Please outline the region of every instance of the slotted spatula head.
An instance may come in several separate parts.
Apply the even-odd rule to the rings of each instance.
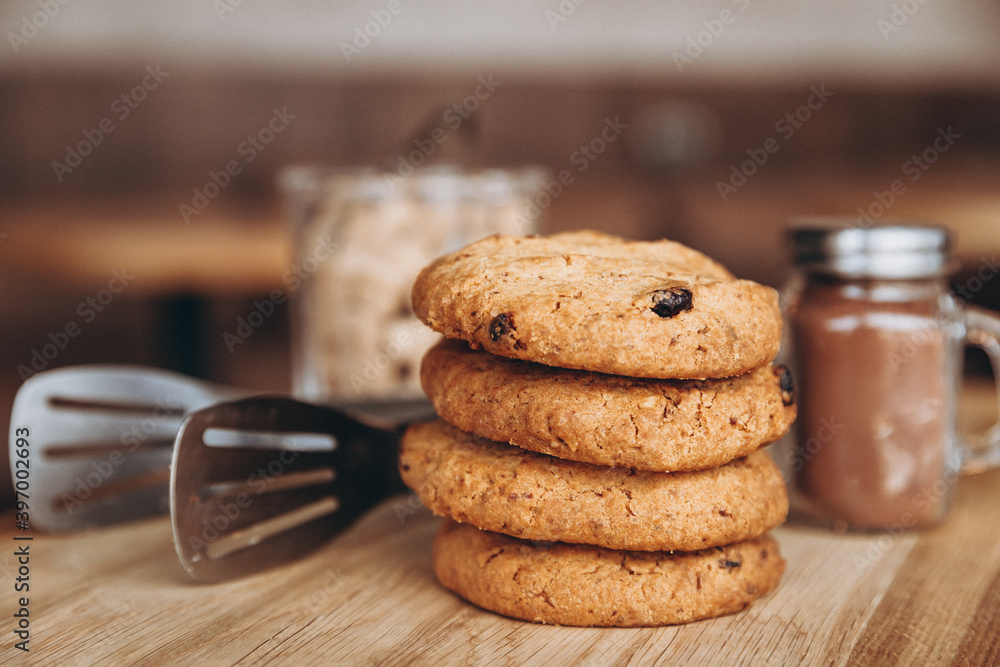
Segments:
[[[51,370],[30,377],[19,389],[12,408],[10,440],[13,444],[18,429],[28,429],[31,452],[29,476],[32,526],[44,531],[59,532],[108,525],[163,513],[169,509],[169,464],[175,436],[185,415],[192,410],[246,393],[196,380],[182,375],[150,368],[119,365],[84,365]],[[17,448],[9,447],[11,469],[17,480],[18,464]]]
[[[186,418],[176,438],[171,473],[171,511],[175,546],[184,568],[196,580],[210,582],[249,574],[289,561],[312,550],[343,529],[380,500],[403,489],[396,468],[399,429],[385,430],[368,426],[335,409],[312,405],[281,397],[256,397],[214,405],[194,412]]]

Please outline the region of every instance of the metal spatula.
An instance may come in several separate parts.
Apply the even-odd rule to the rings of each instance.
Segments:
[[[177,436],[171,470],[171,512],[175,546],[184,568],[198,581],[215,581],[259,571],[302,555],[338,533],[380,500],[404,489],[397,471],[397,443],[403,427],[388,428],[362,422],[338,410],[275,397],[255,397],[206,407],[187,416]]]
[[[31,451],[29,471],[32,527],[51,532],[69,531],[91,526],[103,526],[166,512],[169,507],[169,467],[175,436],[186,413],[219,401],[247,395],[246,391],[215,385],[158,369],[118,365],[89,365],[63,368],[40,373],[28,379],[18,391],[12,409],[10,443],[14,443],[16,429],[28,428]],[[17,448],[10,447],[11,469],[17,475]]]

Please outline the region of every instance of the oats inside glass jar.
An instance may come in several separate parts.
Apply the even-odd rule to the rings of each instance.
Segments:
[[[314,402],[333,403],[420,398],[419,368],[422,355],[439,337],[416,320],[410,305],[410,290],[419,271],[436,258],[493,233],[520,235],[536,232],[540,208],[536,199],[546,180],[545,172],[535,168],[465,172],[448,166],[417,170],[407,178],[371,170],[329,170],[295,166],[281,176],[295,235],[295,266],[286,277],[292,304],[293,385],[297,397]]]

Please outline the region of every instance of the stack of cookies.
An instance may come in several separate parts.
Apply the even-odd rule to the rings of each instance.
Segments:
[[[419,275],[413,291],[414,310],[425,323],[445,336],[423,359],[420,379],[442,420],[410,426],[400,448],[400,469],[404,481],[433,512],[448,518],[434,540],[434,569],[442,585],[481,607],[518,619],[567,625],[644,626],[680,623],[739,611],[776,586],[786,565],[768,531],[784,521],[788,506],[783,478],[763,446],[783,436],[795,416],[791,378],[784,369],[770,366],[780,342],[781,318],[774,289],[733,277],[724,266],[674,241],[632,242],[590,231],[543,237],[490,237],[437,260]]]

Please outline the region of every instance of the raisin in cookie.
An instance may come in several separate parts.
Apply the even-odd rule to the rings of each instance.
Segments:
[[[775,540],[767,535],[739,543],[693,552],[628,552],[583,545],[532,543],[445,520],[434,541],[433,562],[436,575],[443,586],[480,607],[521,620],[573,626],[606,626],[629,627],[678,624],[742,611],[778,585],[786,566]]]
[[[429,326],[448,337],[462,339],[495,354],[555,366],[637,377],[696,379],[737,376],[770,362],[777,353],[782,325],[776,290],[750,281],[735,279],[725,268],[702,254],[673,241],[636,242],[588,231],[541,237],[492,236],[436,260],[419,274],[412,292],[415,314]]]
[[[701,549],[756,537],[784,522],[788,509],[787,491],[781,474],[765,449],[708,470],[668,473],[598,466],[555,458],[471,435],[440,420],[411,425],[401,442],[399,463],[402,479],[435,514],[520,538],[591,544],[608,548],[648,551]]]
[[[786,368],[764,366],[736,378],[709,380],[662,380],[633,378],[552,367],[473,350],[463,341],[444,339],[428,351],[422,362],[421,381],[439,416],[461,429],[492,440],[501,441],[560,458],[608,466],[620,466],[659,471],[693,470],[718,466],[748,454],[784,435],[797,414]]]

